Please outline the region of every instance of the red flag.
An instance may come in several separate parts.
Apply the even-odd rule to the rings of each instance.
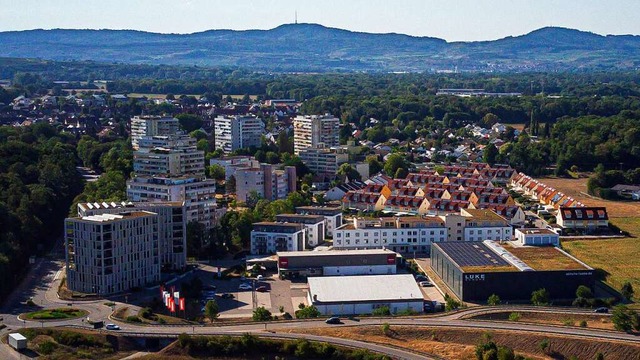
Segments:
[[[175,303],[174,299],[172,298],[170,302],[170,311],[173,313],[175,313],[176,310]]]
[[[180,298],[179,301],[179,310],[184,311],[185,309],[185,298]]]

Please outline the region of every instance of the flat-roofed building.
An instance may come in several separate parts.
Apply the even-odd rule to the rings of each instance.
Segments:
[[[431,259],[431,268],[456,295],[464,301],[487,301],[488,297],[495,293],[503,300],[529,300],[533,291],[545,288],[552,299],[574,299],[577,288],[582,285],[593,289],[595,278],[592,268],[556,247],[515,246],[510,242],[502,243],[495,241],[472,242],[454,241],[432,244]]]
[[[293,166],[284,166],[281,170],[279,165],[265,164],[259,164],[259,167],[242,168],[236,169],[235,173],[236,183],[236,200],[240,202],[246,202],[248,195],[254,191],[262,198],[269,200],[285,199],[289,193],[296,191],[296,168]]]
[[[251,233],[251,255],[261,255],[274,254],[280,251],[301,251],[306,249],[306,229],[303,224],[275,222],[261,222],[253,224],[253,229]]]
[[[513,239],[513,233],[512,228],[508,220],[489,209],[460,209],[461,215],[465,217],[464,219],[463,240],[468,241],[497,240],[509,240]]]
[[[264,133],[264,123],[261,119],[254,116],[217,116],[214,120],[215,148],[220,149],[225,153],[229,153],[242,148],[257,147],[261,146],[261,137]]]
[[[547,245],[556,246],[560,246],[559,236],[557,233],[552,231],[548,229],[534,228],[524,228],[520,229],[515,229],[515,239],[522,245],[543,246]]]
[[[320,215],[284,214],[278,214],[276,217],[276,222],[296,223],[304,225],[307,231],[306,236],[306,245],[310,247],[315,247],[324,243],[325,237],[325,218]]]
[[[303,206],[299,207],[296,207],[296,213],[300,214],[315,215],[322,215],[325,219],[325,226],[326,236],[333,237],[333,233],[335,229],[341,226],[343,221],[342,208],[339,206]]]
[[[115,214],[105,214],[86,216],[79,218],[69,218],[65,220],[65,244],[67,285],[70,290],[85,293],[94,293],[102,296],[127,291],[132,288],[145,286],[160,281],[160,250],[158,232],[158,214],[146,211],[122,212]]]
[[[428,253],[432,242],[446,241],[447,233],[444,221],[440,217],[419,216],[410,216],[406,217],[362,218],[355,218],[335,230],[334,235],[334,249],[374,249],[387,248],[400,253]]]
[[[140,138],[138,143],[140,148],[134,152],[133,168],[136,176],[181,176],[188,175],[204,177],[205,173],[204,164],[204,151],[197,150],[196,143],[196,139],[188,136],[178,135],[170,136],[149,136]]]
[[[339,146],[339,132],[340,120],[329,114],[323,115],[300,115],[293,119],[294,135],[294,153],[299,156],[302,150],[322,144],[327,147]]]
[[[329,315],[371,314],[376,308],[387,307],[394,314],[401,312],[423,312],[424,297],[421,291],[412,275],[362,275],[360,276],[344,276],[312,277],[308,278],[309,287],[308,298],[309,304],[315,306],[322,315]]]
[[[135,203],[131,202],[94,202],[92,203],[79,203],[77,208],[78,217],[82,218],[88,216],[106,214],[116,214],[121,212],[142,211],[147,211],[158,214],[158,219],[157,223],[158,227],[159,253],[162,268],[176,270],[186,268],[186,210],[183,202],[139,202]]]
[[[173,117],[161,116],[135,116],[130,120],[131,130],[131,140],[133,149],[136,150],[139,148],[139,142],[142,137],[151,136],[165,136],[178,134],[179,130],[179,120]]]
[[[308,147],[300,150],[299,155],[302,161],[318,178],[332,180],[336,178],[338,169],[341,164],[349,162],[349,155],[347,150],[337,147],[330,148],[321,143],[315,146]]]
[[[397,270],[396,261],[398,255],[392,251],[384,249],[372,249],[368,250],[339,250],[317,251],[277,252],[279,275],[289,278],[295,278],[301,276],[337,276],[360,275],[374,275],[395,274]]]

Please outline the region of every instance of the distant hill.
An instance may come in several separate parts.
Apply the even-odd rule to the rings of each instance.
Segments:
[[[564,28],[546,27],[521,36],[481,42],[447,42],[441,39],[426,37],[417,37],[400,34],[376,34],[355,32],[312,24],[288,24],[269,30],[213,30],[190,34],[163,34],[126,30],[39,30],[0,32],[0,57],[35,58],[58,60],[90,60],[104,62],[214,66],[236,66],[268,71],[298,71],[302,72],[325,71],[449,71],[456,69],[460,71],[560,71],[638,69],[640,65],[640,36],[605,36]]]

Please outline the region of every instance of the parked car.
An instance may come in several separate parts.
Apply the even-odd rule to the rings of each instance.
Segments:
[[[331,317],[326,320],[325,321],[326,324],[340,324],[341,322],[340,318],[338,317]]]
[[[428,277],[424,275],[416,275],[415,278],[416,281],[419,282],[424,281],[428,281]]]
[[[120,327],[117,325],[113,324],[109,323],[111,324],[107,324],[105,328],[108,330],[120,330]]]
[[[230,293],[224,293],[220,295],[221,298],[228,299],[234,298],[234,295]]]
[[[610,310],[606,307],[599,307],[595,309],[594,312],[599,313],[608,313],[609,311]]]
[[[261,292],[267,292],[267,290],[266,286],[260,286],[256,288],[256,291]]]
[[[425,287],[429,287],[434,286],[433,283],[432,283],[428,281],[420,281],[419,284],[420,286]]]
[[[239,290],[251,290],[252,288],[251,284],[243,283],[239,285]]]

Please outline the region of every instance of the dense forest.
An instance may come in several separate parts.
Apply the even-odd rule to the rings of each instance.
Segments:
[[[0,215],[0,295],[5,296],[20,280],[30,255],[44,254],[62,235],[63,221],[73,199],[82,189],[82,181],[76,170],[76,158],[75,139],[46,124],[37,124],[26,128],[0,127]]]

